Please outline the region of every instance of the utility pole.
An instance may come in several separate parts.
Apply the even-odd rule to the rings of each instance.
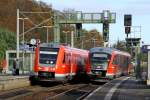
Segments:
[[[96,44],[97,39],[93,39],[92,38],[93,42],[94,48],[95,46],[95,42]]]
[[[22,29],[23,27],[22,31],[23,29],[23,48],[25,46],[24,43],[25,45],[24,33],[24,21],[28,19],[29,18],[18,18],[23,21],[22,23],[23,23]],[[22,74],[24,74],[24,64],[25,66],[24,61],[24,48],[23,50],[22,54],[23,52],[22,60],[23,64],[22,69]]]
[[[17,9],[17,38],[16,36],[17,40],[16,46],[17,50],[17,58],[19,61],[19,9]]]
[[[74,33],[75,32],[71,31],[71,47],[74,47]]]
[[[48,26],[47,29],[47,44],[48,42],[48,38],[49,36],[48,33],[49,35],[48,30]]]
[[[83,50],[83,38],[82,41],[82,47],[81,47]]]
[[[147,85],[150,85],[150,51],[148,49],[148,65],[147,78]]]

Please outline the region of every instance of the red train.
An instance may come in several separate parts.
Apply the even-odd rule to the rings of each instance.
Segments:
[[[78,49],[69,47],[67,46],[51,44],[46,44],[46,43],[44,44],[40,44],[37,48],[36,46],[35,53],[35,59],[34,70],[35,74],[30,76],[30,80],[33,85],[35,81],[36,80],[41,81],[45,80],[52,81],[56,81],[65,82],[69,80],[71,80],[78,76],[79,78],[82,74],[82,76],[87,75],[90,73],[90,68],[89,55],[89,51],[85,50]]]
[[[95,79],[104,79],[104,80],[108,79],[112,79],[116,77],[118,77],[122,75],[126,75],[130,72],[131,66],[131,57],[129,53],[120,51],[116,49],[110,48],[98,47],[94,47],[96,48],[91,48],[90,51],[90,56],[91,70],[91,74],[90,76]]]

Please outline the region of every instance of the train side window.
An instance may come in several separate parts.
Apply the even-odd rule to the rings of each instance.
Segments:
[[[71,54],[69,54],[68,57],[68,63],[70,66],[71,62]]]
[[[77,61],[78,68],[79,67],[81,67],[82,63],[82,61],[80,60],[82,60],[80,56],[78,56]]]
[[[128,57],[125,57],[125,67],[128,67]]]
[[[113,64],[116,65],[118,65],[118,57],[119,56],[115,55],[113,60]]]
[[[128,57],[127,56],[128,66],[131,64],[131,59]]]
[[[81,61],[82,66],[85,66],[85,57],[83,57],[82,56]]]
[[[66,53],[64,53],[63,62],[64,65],[66,62]]]
[[[113,63],[115,66],[116,62],[116,56],[114,56],[112,64]]]
[[[75,64],[77,64],[77,55],[75,55]]]
[[[89,63],[88,62],[88,60],[86,56],[85,58],[85,64]]]
[[[119,55],[119,63],[118,61],[119,65],[120,66],[124,66],[123,61],[124,63],[124,57],[121,55]]]
[[[68,64],[69,64],[69,59],[70,61],[69,54],[67,52],[65,58],[65,63]]]

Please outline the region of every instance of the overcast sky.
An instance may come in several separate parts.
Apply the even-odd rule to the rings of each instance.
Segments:
[[[48,4],[52,4],[52,6],[53,8],[61,11],[68,8],[75,9],[76,11],[89,12],[100,12],[100,13],[104,10],[109,10],[112,12],[116,12],[116,23],[110,25],[110,42],[113,43],[119,39],[120,40],[124,40],[126,36],[124,32],[124,14],[132,14],[132,26],[136,26],[141,26],[141,32],[142,42],[143,40],[145,44],[150,44],[150,31],[149,33],[150,25],[150,0],[40,0],[47,3]],[[87,24],[82,27],[85,28],[89,30],[92,29],[96,29],[101,32],[102,32],[102,25],[100,24],[93,24],[87,25]],[[136,30],[138,31],[140,30],[136,27],[135,31]],[[136,32],[137,35],[140,32]]]

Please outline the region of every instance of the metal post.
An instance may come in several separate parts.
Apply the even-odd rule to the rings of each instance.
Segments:
[[[150,85],[150,51],[148,51],[148,74],[147,85]]]
[[[83,50],[83,38],[82,41],[82,47],[81,47]]]
[[[95,46],[95,44],[97,39],[92,39],[93,41],[94,48]]]
[[[54,15],[54,42],[59,43],[60,41],[60,31],[59,18],[55,12]]]
[[[30,71],[34,70],[32,69],[33,67],[33,55],[31,50],[30,55]]]
[[[6,69],[7,67],[6,72],[9,70],[9,53],[10,52],[6,51]]]
[[[71,31],[71,47],[74,47],[74,33],[75,32]]]
[[[25,41],[24,38],[24,20],[29,18],[17,18],[21,20],[22,20],[23,25],[22,26],[23,30],[22,28],[23,32],[22,34],[23,34],[23,42],[22,40],[23,44],[23,48],[24,47],[25,42],[24,41]],[[22,74],[24,74],[24,49],[23,49],[22,54],[23,54],[22,57],[22,63],[23,61],[22,66]]]
[[[16,39],[17,37],[17,42],[16,46],[17,50],[17,59],[19,59],[19,9],[17,9],[17,35]]]
[[[104,42],[104,47],[108,47],[109,42],[108,44],[108,42]]]
[[[66,41],[65,39],[67,45],[67,32],[65,33],[66,35]]]
[[[73,64],[71,62],[70,74],[70,78],[72,79],[73,68]],[[71,51],[71,58],[72,60],[72,56],[73,56]]]
[[[48,26],[47,29],[47,44],[48,42],[48,36],[49,38],[48,31]]]
[[[21,60],[23,60],[22,73],[23,75],[24,73],[24,48],[23,50],[23,59]],[[23,48],[24,46],[24,18],[23,20]]]

